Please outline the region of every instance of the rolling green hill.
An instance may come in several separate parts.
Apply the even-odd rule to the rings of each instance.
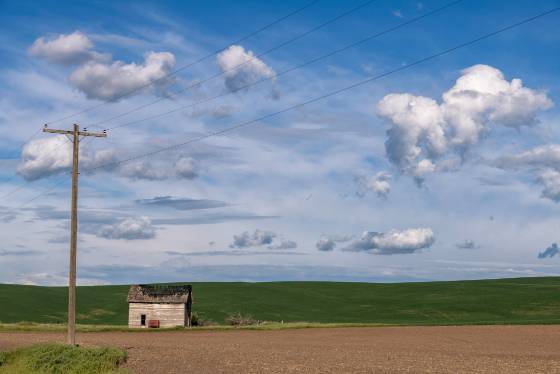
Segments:
[[[298,321],[329,323],[445,324],[482,323],[560,323],[560,277],[490,280],[384,284],[324,282],[221,283],[192,283],[194,299],[193,310],[204,318],[223,324],[226,316],[235,312],[247,313],[260,320],[293,322]],[[63,287],[45,287],[14,285],[0,285],[0,323],[11,323],[25,321],[43,323],[65,323],[67,289]],[[127,305],[126,298],[128,286],[84,286],[77,289],[78,323],[92,324],[127,325]]]

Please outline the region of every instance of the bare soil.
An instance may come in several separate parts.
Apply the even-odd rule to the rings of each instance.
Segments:
[[[362,328],[323,328],[265,331],[238,330],[232,331],[180,331],[141,333],[116,332],[98,333],[79,333],[78,342],[84,345],[111,345],[126,348],[129,358],[126,367],[137,373],[382,373],[560,373],[560,326],[460,326],[456,327],[384,327]],[[46,341],[64,341],[64,335],[59,333],[18,332],[14,333],[0,333],[0,351]]]

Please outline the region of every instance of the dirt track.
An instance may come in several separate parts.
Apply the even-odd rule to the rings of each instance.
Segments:
[[[135,333],[83,333],[78,335],[78,342],[87,345],[113,345],[126,348],[129,355],[127,367],[138,373],[392,373],[560,373],[560,326],[467,326],[463,327],[393,327],[371,328],[330,328],[295,330],[259,331],[206,331]],[[0,351],[41,341],[64,341],[64,335],[56,333],[0,333]]]

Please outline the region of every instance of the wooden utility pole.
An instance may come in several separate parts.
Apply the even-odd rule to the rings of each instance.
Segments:
[[[106,137],[106,132],[96,133],[84,131],[80,131],[78,124],[73,124],[73,130],[61,130],[49,129],[46,124],[42,132],[59,134],[63,134],[69,137],[73,143],[72,185],[71,208],[71,224],[70,251],[68,301],[68,330],[67,343],[71,345],[76,345],[75,334],[76,310],[76,274],[77,252],[77,233],[78,229],[77,222],[78,183],[79,149],[80,136]]]

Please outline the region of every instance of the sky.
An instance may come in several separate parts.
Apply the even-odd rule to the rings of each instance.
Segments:
[[[68,271],[71,142],[62,135],[40,132],[44,124],[54,129],[70,129],[75,122],[91,131],[107,130],[107,138],[83,138],[80,143],[78,281],[79,285],[163,282],[319,280],[382,282],[448,280],[560,275],[560,219],[560,85],[560,10],[439,56],[442,52],[560,6],[559,1],[385,1],[164,1],[158,2],[44,1],[39,8],[34,1],[0,1],[0,283],[65,285]]]

